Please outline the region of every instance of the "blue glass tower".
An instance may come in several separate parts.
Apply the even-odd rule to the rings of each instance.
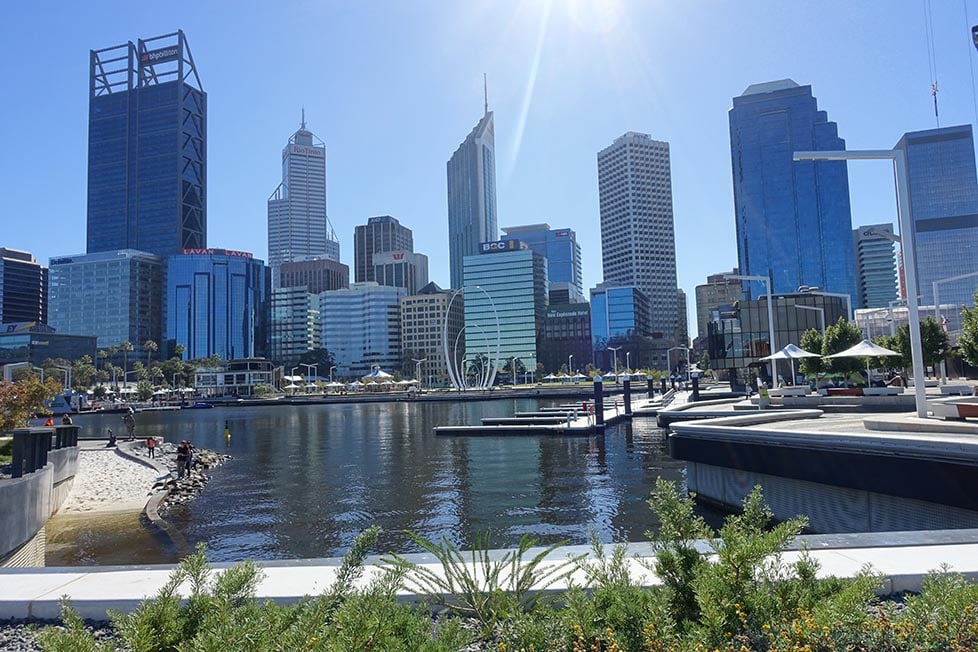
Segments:
[[[854,308],[858,306],[858,294],[852,245],[850,204],[846,161],[793,162],[793,152],[804,150],[845,150],[845,141],[839,137],[836,123],[829,121],[826,112],[819,110],[810,86],[802,86],[788,79],[752,85],[739,97],[735,97],[729,115],[738,258],[741,274],[771,277],[773,293],[795,292],[801,285],[851,295]],[[765,292],[763,283],[746,283],[747,298],[756,299]]]
[[[561,303],[584,302],[581,260],[581,249],[576,239],[576,233],[571,229],[551,229],[548,223],[503,228],[503,241],[518,240],[547,259],[548,277],[552,295],[555,285],[559,285],[565,294],[571,294],[567,301],[556,302],[551,299],[551,303]]]
[[[918,293],[922,304],[933,304],[933,282],[978,271],[978,185],[972,128],[970,124],[906,133],[896,146],[906,151],[910,193],[910,207],[914,230],[913,234],[917,264]],[[942,283],[938,289],[941,304],[973,305],[978,278],[973,277],[949,283]]]
[[[206,249],[206,99],[184,34],[180,32],[90,52],[90,76],[87,241],[87,253],[132,249],[160,255],[178,254],[184,249]]]

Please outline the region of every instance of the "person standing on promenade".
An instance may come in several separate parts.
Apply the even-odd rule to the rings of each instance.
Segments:
[[[122,419],[126,427],[128,436],[126,441],[133,441],[135,438],[135,427],[134,410],[130,405],[128,412],[123,415]]]
[[[155,437],[147,437],[146,446],[148,450],[148,458],[155,459],[155,449],[157,443]]]
[[[54,421],[52,416],[48,416],[44,422],[44,426],[55,426]]]
[[[72,419],[68,413],[65,413],[63,416],[61,421],[62,425],[72,425],[73,423]]]
[[[179,443],[176,453],[178,479],[181,479],[187,469],[190,453],[188,441],[184,440]]]

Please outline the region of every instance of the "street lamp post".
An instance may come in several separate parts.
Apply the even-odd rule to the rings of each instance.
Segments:
[[[613,362],[615,379],[616,385],[618,381],[617,360],[617,351],[621,349],[622,345],[617,347],[607,347],[607,350],[613,351]]]
[[[772,285],[770,277],[754,275],[734,275],[724,275],[725,279],[736,280],[759,281],[764,283],[766,288],[767,306],[769,333],[769,342],[770,354],[775,353],[778,349],[776,345],[773,312],[773,306]],[[770,371],[772,386],[776,381],[776,363],[773,357],[770,361]]]
[[[338,367],[334,365],[330,367],[329,372],[330,379],[330,383],[333,383],[334,381],[333,375],[333,371]]]
[[[943,325],[941,314],[941,307],[939,297],[939,284],[948,283],[978,276],[978,272],[970,273],[936,280],[932,283],[935,312],[935,318],[939,324]],[[942,386],[947,382],[946,377],[945,362],[942,358],[940,367],[941,379]]]
[[[573,375],[573,367],[572,362],[573,358],[573,354],[569,354],[568,359],[568,375]]]
[[[415,373],[415,379],[418,383],[419,389],[423,388],[423,382],[421,379],[421,375],[420,366],[422,363],[427,361],[427,357],[423,359],[411,359],[415,364],[416,368]]]
[[[309,379],[311,370],[315,370],[316,373],[312,375],[318,376],[318,364],[312,364],[300,363],[299,366],[301,367],[305,367],[307,372],[305,377],[306,385],[310,383]]]
[[[630,357],[630,351],[626,351],[626,370],[629,374],[631,372]]]
[[[512,380],[514,389],[516,385],[516,363],[520,359],[514,356],[512,360]]]
[[[912,237],[913,227],[909,202],[909,187],[906,154],[903,149],[886,150],[798,151],[793,154],[794,161],[807,161],[830,160],[838,161],[855,160],[891,160],[894,167],[898,220],[900,226],[901,248],[904,258],[904,267],[908,289],[907,296],[909,328],[910,332],[916,406],[918,418],[928,418],[927,410],[923,359],[920,338],[919,308],[917,297],[918,287],[915,250]]]
[[[71,388],[71,374],[72,372],[71,367],[61,366],[57,366],[53,368],[55,368],[64,371],[64,389],[67,390]]]

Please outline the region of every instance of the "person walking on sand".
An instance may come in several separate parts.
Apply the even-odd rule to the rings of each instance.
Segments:
[[[176,455],[178,479],[182,479],[187,468],[190,454],[189,443],[185,440],[180,442],[177,448]]]
[[[155,449],[157,443],[155,437],[147,437],[146,443],[146,447],[148,450],[148,458],[155,459]]]

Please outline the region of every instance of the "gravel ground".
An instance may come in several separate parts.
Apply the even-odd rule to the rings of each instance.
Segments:
[[[60,626],[61,621],[25,620],[0,620],[0,650],[12,652],[39,652],[43,650],[36,641],[36,632],[45,626],[51,625]],[[98,640],[110,640],[114,635],[114,630],[109,622],[85,621],[86,628],[95,635]]]

